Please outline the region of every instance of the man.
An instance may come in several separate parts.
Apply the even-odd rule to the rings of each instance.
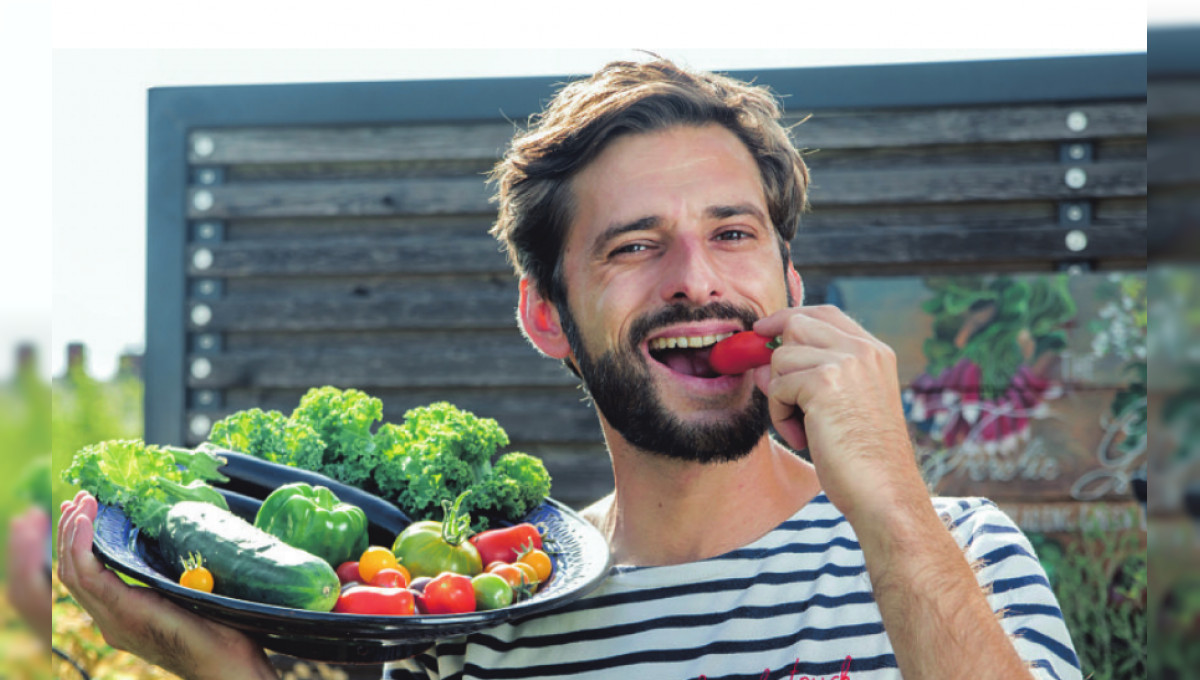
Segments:
[[[797,307],[804,294],[788,245],[806,203],[807,169],[778,122],[778,107],[767,91],[712,74],[693,74],[662,60],[644,64],[616,63],[563,90],[496,168],[500,208],[494,232],[507,245],[520,277],[518,321],[534,346],[579,373],[596,407],[613,465],[615,492],[584,513],[608,538],[617,567],[596,592],[566,608],[439,644],[389,670],[390,677],[599,678],[1077,678],[1079,668],[1056,602],[1026,539],[993,505],[980,499],[931,500],[915,463],[904,420],[893,352],[832,307]],[[96,618],[103,632],[154,661],[188,671],[188,677],[234,676],[198,666],[207,651],[227,645],[256,678],[269,672],[246,639],[206,622],[183,637],[184,614],[155,602],[147,613],[120,607],[123,592],[86,554],[94,503],[82,498],[63,515],[63,579],[90,611],[106,600],[113,610]],[[748,329],[783,340],[768,365],[734,377],[714,374],[705,347],[724,334]],[[811,464],[792,452],[807,448]],[[783,441],[768,436],[772,423]]]

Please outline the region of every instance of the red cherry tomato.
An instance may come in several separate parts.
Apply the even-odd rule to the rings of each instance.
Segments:
[[[509,563],[515,562],[522,551],[532,548],[540,549],[544,546],[541,535],[536,526],[529,523],[523,523],[513,526],[488,530],[475,535],[469,539],[479,552],[483,564],[499,561]]]
[[[401,616],[412,615],[415,611],[415,603],[413,593],[404,588],[382,588],[371,586],[357,586],[348,588],[342,592],[333,610],[335,612],[368,615],[390,615]]]
[[[356,561],[344,562],[336,568],[336,572],[341,584],[357,583],[361,583],[362,581],[359,571],[359,563]]]
[[[772,351],[777,344],[775,340],[751,331],[744,330],[716,343],[710,352],[709,359],[710,367],[718,373],[726,375],[740,374],[758,366],[770,364]]]
[[[398,565],[394,568],[387,568],[379,570],[372,578],[369,582],[369,585],[378,587],[389,588],[406,588],[410,581],[410,577],[407,571],[403,566]]]
[[[423,595],[425,609],[431,614],[448,614],[474,612],[476,607],[475,595],[470,576],[449,572],[443,572],[426,585]]]

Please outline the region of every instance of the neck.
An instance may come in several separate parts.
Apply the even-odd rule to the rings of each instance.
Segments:
[[[605,426],[615,477],[615,493],[588,514],[607,536],[617,564],[645,566],[676,564],[706,559],[746,545],[770,531],[805,505],[820,490],[813,467],[765,435],[746,457],[730,463],[704,464],[674,460],[634,448]]]

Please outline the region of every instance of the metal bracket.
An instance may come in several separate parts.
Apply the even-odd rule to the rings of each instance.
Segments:
[[[225,168],[217,166],[193,166],[189,168],[190,179],[190,184],[201,186],[210,186],[223,184],[225,180]]]
[[[1069,251],[1081,254],[1078,258],[1072,257],[1055,262],[1055,270],[1076,273],[1091,271],[1094,267],[1093,262],[1085,256],[1089,243],[1088,227],[1092,224],[1093,210],[1092,202],[1085,198],[1058,201],[1058,223],[1067,230],[1064,234],[1064,244]],[[1079,190],[1086,186],[1088,179],[1085,167],[1093,161],[1094,153],[1094,143],[1084,140],[1072,140],[1059,143],[1059,161],[1066,169],[1063,176],[1064,183],[1072,189]]]
[[[200,220],[202,221],[193,222],[190,226],[189,240],[193,243],[218,243],[224,241],[225,233],[225,226],[223,221],[215,220]]]
[[[187,281],[189,303],[186,307],[190,329],[187,335],[188,356],[200,356],[197,361],[210,365],[204,355],[219,355],[223,349],[223,339],[221,333],[205,329],[213,316],[211,301],[220,299],[224,292],[224,279],[212,276],[190,276]],[[211,263],[212,251],[209,246],[221,243],[225,237],[225,224],[222,220],[203,219],[190,222],[188,226],[188,242],[200,246],[193,254],[193,264],[199,268],[204,261]],[[188,408],[207,410],[223,407],[223,394],[219,389],[187,389],[187,400]],[[207,186],[224,182],[224,169],[217,167],[191,167],[190,172],[192,184]],[[203,414],[195,414],[189,417],[188,427],[193,436],[202,436],[201,430],[206,429],[208,417]]]
[[[223,407],[223,395],[219,390],[209,389],[192,389],[188,391],[188,404],[189,408],[198,409],[215,409]]]

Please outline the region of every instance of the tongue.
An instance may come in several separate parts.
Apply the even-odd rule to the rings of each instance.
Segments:
[[[663,358],[663,362],[670,368],[676,372],[692,376],[707,377],[713,377],[717,375],[711,368],[708,361],[709,349],[670,352]]]

